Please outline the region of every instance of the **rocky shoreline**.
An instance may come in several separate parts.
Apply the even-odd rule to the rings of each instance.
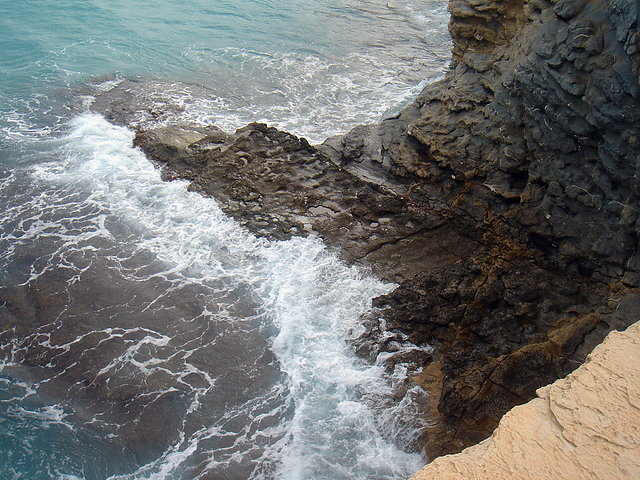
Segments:
[[[365,320],[369,332],[356,347],[361,354],[371,356],[398,348],[394,338],[433,346],[433,353],[417,352],[411,359],[423,372],[411,379],[429,391],[431,402],[425,414],[432,422],[421,441],[428,458],[457,452],[488,437],[506,411],[533,398],[537,389],[573,371],[610,330],[625,328],[640,317],[640,254],[638,250],[640,175],[640,33],[640,7],[636,1],[450,0],[453,64],[445,79],[429,86],[399,115],[312,146],[305,140],[262,124],[251,124],[228,135],[218,129],[181,125],[148,130],[137,125],[136,145],[162,166],[165,179],[189,179],[191,189],[217,198],[223,210],[257,234],[279,239],[315,233],[349,262],[367,265],[380,277],[399,284],[391,294],[374,299],[375,313]],[[114,122],[136,127],[127,115],[127,82],[98,97],[93,108]]]

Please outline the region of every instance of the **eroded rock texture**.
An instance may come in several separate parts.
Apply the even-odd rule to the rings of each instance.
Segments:
[[[515,408],[504,416],[498,427],[490,438],[457,454],[438,458],[414,476],[411,480],[486,479],[594,479],[634,479],[640,476],[640,394],[640,324],[636,323],[624,332],[613,332],[592,352],[586,363],[566,378],[538,390],[537,397],[526,404]]]
[[[638,155],[640,145],[639,26],[640,5],[636,0],[604,1],[565,0],[556,2],[532,1],[451,1],[455,69],[442,86],[425,90],[418,100],[420,117],[409,125],[410,134],[427,146],[437,166],[466,180],[486,186],[507,202],[518,203],[505,214],[514,226],[521,226],[525,235],[563,268],[600,278],[638,284],[640,280],[640,254],[638,250],[640,167]]]
[[[431,344],[435,349],[386,356],[392,361],[413,361],[423,372],[412,379],[431,393],[431,408],[425,414],[433,422],[421,441],[429,457],[456,452],[487,437],[510,407],[531,400],[538,388],[574,370],[610,330],[628,326],[640,317],[639,208],[640,70],[640,3],[636,0],[529,0],[450,0],[453,66],[445,79],[427,87],[415,102],[397,116],[312,147],[304,140],[256,123],[228,135],[217,130],[182,126],[139,132],[135,141],[150,157],[163,163],[167,179],[179,177],[192,180],[191,188],[220,199],[222,208],[257,233],[277,238],[315,233],[339,250],[347,261],[369,265],[381,277],[399,283],[397,290],[374,301],[377,311],[365,320],[369,331],[355,347],[364,356],[398,352],[400,343]]]
[[[471,251],[449,264],[426,261],[421,272],[375,303],[382,308],[387,327],[440,346],[420,380],[438,402],[431,413],[436,425],[427,433],[427,451],[431,457],[455,451],[485,438],[509,406],[531,398],[536,388],[573,370],[607,330],[627,325],[638,318],[636,294],[640,276],[638,254],[640,163],[638,149],[640,104],[638,35],[640,3],[636,1],[524,1],[450,0],[453,68],[443,81],[427,87],[412,106],[380,125],[356,129],[343,138],[329,139],[323,147],[331,157],[354,174],[374,178],[392,178],[410,185],[401,194],[425,208],[436,209],[459,223],[458,232],[472,243]]]

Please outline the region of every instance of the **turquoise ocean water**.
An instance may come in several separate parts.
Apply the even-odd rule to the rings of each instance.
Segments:
[[[449,47],[445,2],[433,0],[153,1],[113,0],[0,2],[0,479],[396,479],[407,477],[425,461],[412,448],[421,421],[411,415],[423,393],[414,389],[398,400],[394,388],[412,369],[410,364],[391,372],[356,357],[347,345],[359,332],[358,317],[369,309],[371,298],[392,289],[364,272],[342,264],[315,238],[271,242],[253,236],[221,213],[214,201],[187,192],[185,184],[162,182],[155,167],[132,146],[133,131],[110,123],[90,109],[96,96],[130,82],[154,104],[140,109],[144,121],[214,123],[229,131],[257,119],[317,141],[394,113],[447,68]],[[398,351],[429,347],[407,345],[403,338],[394,338]]]

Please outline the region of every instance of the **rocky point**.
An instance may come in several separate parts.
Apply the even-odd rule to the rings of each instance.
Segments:
[[[418,98],[398,115],[313,146],[305,140],[262,124],[250,124],[229,135],[212,126],[175,125],[151,130],[132,124],[126,113],[127,81],[98,98],[94,107],[115,122],[137,127],[136,144],[161,165],[166,179],[190,179],[192,189],[218,199],[223,209],[258,234],[280,239],[296,235],[318,234],[348,262],[368,265],[379,277],[399,284],[391,294],[374,299],[375,313],[363,319],[369,331],[355,346],[360,354],[372,357],[395,348],[393,338],[434,346],[431,353],[422,350],[409,357],[422,372],[406,381],[423,385],[432,399],[423,414],[432,421],[420,442],[430,458],[458,451],[489,436],[507,410],[534,397],[537,389],[575,370],[609,331],[631,325],[640,315],[640,254],[638,250],[640,166],[640,5],[637,0],[449,0],[450,30],[454,42],[452,66],[444,79],[425,88]]]

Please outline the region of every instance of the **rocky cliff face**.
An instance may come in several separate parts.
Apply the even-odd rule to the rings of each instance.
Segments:
[[[440,457],[414,476],[411,480],[437,480],[471,478],[476,479],[594,479],[632,479],[640,477],[640,410],[637,405],[640,394],[640,324],[636,323],[624,332],[613,332],[591,354],[586,363],[566,378],[538,390],[537,397],[526,404],[515,408],[503,417],[498,427],[490,438],[455,455]]]
[[[640,42],[640,6],[636,0],[597,1],[567,0],[551,1],[450,1],[455,69],[441,87],[428,89],[419,97],[420,118],[410,124],[408,132],[426,146],[441,170],[453,172],[458,178],[488,187],[504,202],[515,202],[503,215],[562,268],[610,281],[621,279],[636,286],[640,281],[640,253],[638,249],[640,174],[638,156],[640,148]]]
[[[399,160],[376,138],[380,132],[369,132],[371,138],[362,141],[363,131],[354,132],[336,148],[343,151],[342,162],[363,161],[361,152],[352,153],[354,141],[378,143],[365,154],[383,152],[378,160],[381,165],[401,165],[411,174],[442,186],[448,193],[469,193],[469,189],[489,189],[495,198],[474,195],[513,226],[512,236],[534,244],[567,271],[608,281],[622,280],[637,286],[640,282],[640,253],[638,249],[640,171],[638,161],[639,140],[640,10],[637,0],[603,1],[455,0],[449,3],[451,14],[450,30],[454,41],[452,70],[444,81],[426,88],[413,106],[398,119],[409,136],[423,146],[425,154]]]
[[[463,228],[456,230],[475,244],[471,252],[448,264],[426,260],[421,273],[405,282],[391,295],[377,300],[390,328],[411,332],[413,339],[439,344],[438,353],[419,379],[439,402],[431,413],[436,425],[427,433],[427,449],[431,457],[458,450],[486,437],[509,406],[531,398],[536,388],[571,371],[607,330],[633,322],[639,279],[638,253],[640,165],[638,143],[640,106],[638,34],[640,6],[637,1],[526,1],[450,0],[450,29],[454,43],[452,70],[442,82],[427,87],[411,107],[380,125],[362,128],[324,144],[327,154],[354,174],[391,178],[411,185],[400,194],[423,207],[456,219]]]
[[[252,124],[228,136],[217,130],[182,126],[139,132],[135,143],[162,164],[167,178],[189,178],[193,189],[222,200],[222,208],[259,234],[277,238],[314,233],[339,250],[347,261],[370,265],[377,274],[400,285],[393,293],[374,300],[376,312],[364,320],[369,331],[356,346],[361,354],[373,357],[384,351],[389,361],[412,361],[422,373],[411,378],[431,394],[430,408],[424,413],[432,423],[421,441],[429,457],[456,452],[487,437],[510,408],[534,397],[536,389],[574,370],[611,329],[625,327],[640,318],[640,269],[638,248],[640,163],[638,156],[640,101],[639,3],[635,0],[529,0],[450,0],[451,31],[454,42],[452,69],[444,80],[427,87],[410,107],[377,125],[363,126],[318,146],[260,124]],[[124,83],[95,103],[110,119],[127,124],[128,95],[138,87]],[[398,344],[433,345],[432,354],[421,348],[410,354]]]

